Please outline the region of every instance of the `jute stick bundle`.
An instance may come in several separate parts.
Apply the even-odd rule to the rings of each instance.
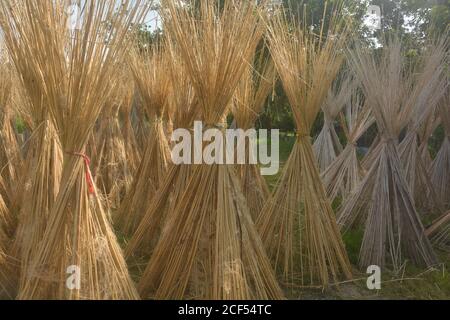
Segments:
[[[443,206],[434,189],[428,172],[428,168],[424,163],[420,147],[424,145],[423,141],[419,141],[420,130],[422,126],[426,125],[426,121],[434,114],[439,103],[448,89],[447,79],[443,76],[447,45],[442,38],[434,43],[431,43],[423,55],[421,65],[411,91],[406,102],[407,105],[412,105],[412,114],[407,133],[399,147],[400,158],[404,167],[406,179],[417,208],[422,212],[433,212],[438,215],[444,212]],[[423,195],[427,195],[424,199]]]
[[[349,102],[352,97],[355,84],[349,76],[343,75],[343,79],[337,80],[336,83],[330,91],[326,100],[322,108],[324,115],[324,124],[313,146],[316,157],[319,165],[319,169],[322,174],[334,161],[343,150],[343,147],[336,132],[335,123],[342,110]]]
[[[1,178],[4,192],[0,193],[0,299],[13,299],[15,295],[16,287],[11,260],[8,255],[11,244],[11,238],[15,228],[14,220],[8,207],[4,200],[5,196],[11,196],[12,186],[5,183],[2,174]],[[4,138],[6,133],[8,137],[12,129],[9,123],[8,110],[8,104],[10,103],[12,87],[12,74],[7,62],[6,54],[0,45],[0,113],[3,126],[2,127],[1,135],[0,166],[6,165],[7,169],[6,175],[11,178],[15,175],[14,168],[10,168],[9,162],[12,160],[12,155],[9,151],[9,147],[14,147],[14,145],[8,146]]]
[[[1,74],[0,85],[0,164],[2,187],[1,194],[9,207],[15,212],[18,208],[18,191],[20,178],[23,168],[23,162],[22,155],[13,126],[14,116],[14,95],[16,91],[14,87],[16,78],[10,62],[8,60],[7,54],[0,44],[0,72]]]
[[[344,150],[337,158],[321,175],[328,196],[331,201],[335,200],[340,195],[344,202],[352,191],[356,189],[359,185],[364,176],[364,171],[359,162],[357,154],[357,145],[358,141],[361,137],[374,122],[374,119],[369,108],[361,100],[358,94],[354,94],[352,101],[345,109],[342,124],[347,140],[347,144]]]
[[[11,124],[13,85],[13,72],[11,66],[8,62],[7,54],[2,48],[0,43],[0,171],[0,199],[1,223],[0,228],[11,237],[15,231],[16,223],[16,219],[10,211],[14,206],[16,192],[15,188],[19,178],[22,157],[21,156],[17,141]]]
[[[157,44],[149,49],[144,49],[136,48],[131,55],[131,69],[144,107],[148,118],[150,122],[150,131],[148,134],[147,145],[144,152],[140,166],[136,173],[133,183],[120,208],[116,222],[122,232],[126,235],[132,235],[141,221],[146,209],[149,205],[155,193],[162,183],[165,176],[170,159],[170,150],[165,131],[164,122],[163,118],[169,103],[170,87],[170,82],[168,64],[164,49],[161,44]]]
[[[236,122],[237,128],[246,131],[255,127],[257,118],[260,116],[269,95],[272,91],[276,78],[276,69],[268,54],[265,50],[262,50],[256,55],[254,64],[249,65],[248,69],[244,74],[235,96],[234,102],[233,115]],[[242,188],[245,197],[253,219],[256,221],[265,203],[270,198],[270,192],[266,182],[260,173],[260,169],[258,165],[254,164],[250,164],[248,153],[246,159],[246,164],[238,166],[239,176],[241,180]],[[246,150],[249,151],[249,145],[246,139]]]
[[[437,194],[443,204],[448,208],[450,207],[450,94],[447,93],[443,100],[440,102],[439,111],[442,126],[444,127],[445,137],[440,149],[435,159],[432,164],[431,171],[431,180]]]
[[[37,60],[28,59],[29,55],[42,54],[36,42],[28,41],[17,34],[26,35],[31,39],[33,35],[34,24],[27,22],[25,4],[21,3],[12,8],[3,3],[0,7],[0,22],[4,32],[5,40],[11,59],[14,64],[18,74],[17,94],[15,103],[19,114],[24,120],[28,128],[32,132],[26,150],[24,169],[20,181],[21,182],[17,200],[20,204],[17,229],[10,255],[15,259],[15,273],[19,274],[18,292],[27,284],[31,274],[30,265],[39,244],[41,243],[48,219],[48,215],[57,194],[62,166],[62,153],[54,127],[49,120],[49,115],[44,106],[47,101],[43,93],[44,88],[40,85],[41,77]]]
[[[426,230],[426,234],[431,240],[433,244],[438,247],[446,250],[450,250],[450,211],[441,216],[441,217],[435,220],[430,227]]]
[[[341,66],[343,59],[340,53],[345,39],[346,32],[343,25],[334,17],[330,24],[329,34],[315,34],[299,22],[293,21],[291,26],[289,13],[280,12],[269,23],[269,37],[271,52],[290,103],[297,127],[297,140],[272,199],[265,206],[257,222],[257,226],[274,265],[285,281],[298,285],[316,284],[325,286],[341,277],[351,278],[351,268],[330,202],[328,200],[320,178],[317,163],[311,143],[310,131]],[[332,34],[339,34],[338,38]]]
[[[405,178],[398,151],[398,135],[405,122],[410,115],[410,110],[404,104],[408,84],[407,73],[404,69],[404,64],[400,42],[395,38],[384,46],[382,56],[379,61],[375,58],[373,54],[369,54],[358,48],[350,53],[350,60],[357,76],[361,82],[368,103],[376,120],[381,139],[371,167],[361,184],[351,195],[343,206],[339,214],[338,222],[347,230],[358,222],[363,223],[364,233],[360,254],[360,267],[366,267],[370,265],[377,265],[381,267],[390,267],[398,271],[407,258],[415,264],[430,266],[436,263],[437,259],[429,241],[424,232],[424,228],[416,210]]]
[[[165,219],[170,215],[174,214],[174,208],[179,202],[187,186],[192,168],[187,164],[176,165],[174,164],[169,164],[168,171],[161,186],[156,193],[145,213],[138,228],[129,242],[125,253],[127,258],[136,255],[142,251],[149,254],[153,249],[160,235],[160,228],[165,225]],[[198,104],[198,100],[184,64],[177,47],[172,40],[168,40],[170,57],[168,61],[169,65],[171,83],[173,88],[178,93],[171,96],[172,117],[174,129],[189,129],[193,128],[195,119],[201,119]]]
[[[7,232],[9,221],[8,221],[10,213],[6,205],[0,196],[0,299],[14,299],[16,294],[17,289],[15,268],[13,266],[13,262],[10,256],[8,255],[11,243],[11,239]]]
[[[202,299],[277,299],[283,296],[272,271],[261,242],[254,226],[237,178],[233,166],[200,164],[193,167],[187,187],[164,226],[162,234],[140,283],[139,290],[143,296],[165,299],[195,298]],[[199,9],[183,7],[180,1],[165,0],[164,20],[167,29],[181,49],[181,54],[198,98],[200,111],[205,128],[215,128],[221,125],[240,79],[263,33],[263,27],[259,17],[259,9],[250,1],[226,1],[221,11],[211,0],[197,2]]]
[[[136,136],[136,131],[133,125],[132,120],[135,103],[135,87],[132,75],[130,70],[126,70],[124,76],[126,85],[124,85],[122,93],[124,95],[122,104],[119,110],[119,114],[122,120],[122,124],[121,128],[125,146],[128,164],[128,167],[133,177],[134,177],[141,162],[142,156],[138,144]]]
[[[139,298],[130,277],[119,246],[97,193],[89,167],[89,159],[84,153],[89,135],[110,93],[111,76],[117,63],[122,61],[131,25],[142,20],[148,9],[148,4],[141,1],[124,1],[120,7],[109,1],[103,0],[87,3],[82,16],[79,29],[71,30],[67,28],[68,1],[28,1],[22,6],[1,5],[2,17],[8,20],[3,27],[12,44],[17,43],[33,49],[23,53],[36,77],[36,86],[42,91],[43,110],[48,112],[63,151],[63,161],[60,186],[54,203],[49,212],[45,232],[31,261],[29,279],[18,294],[20,299],[130,299]],[[66,272],[77,272],[80,282],[69,286]],[[31,32],[22,27],[28,24],[32,26]],[[21,73],[23,79],[27,73]],[[16,42],[10,40],[17,37]]]
[[[130,188],[132,181],[132,172],[131,163],[135,161],[133,152],[127,153],[126,142],[121,129],[119,114],[120,108],[125,104],[131,104],[133,92],[129,91],[126,75],[119,70],[116,76],[118,80],[117,86],[114,90],[114,94],[107,102],[98,122],[98,128],[94,134],[97,153],[93,161],[96,175],[96,183],[105,194],[109,205],[113,209],[118,209],[124,196]],[[129,145],[128,150],[133,150],[134,145]]]

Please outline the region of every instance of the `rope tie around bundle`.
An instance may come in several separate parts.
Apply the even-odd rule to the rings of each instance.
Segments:
[[[296,138],[297,136],[298,140],[306,139],[310,138],[308,139],[312,140],[311,134],[309,133],[300,132],[296,132]]]
[[[88,190],[89,194],[94,195],[96,195],[95,187],[94,184],[91,171],[90,168],[91,160],[86,154],[77,152],[66,152],[66,154],[82,158],[84,162],[85,170],[86,181],[88,186]]]
[[[324,125],[325,127],[332,128],[334,125],[334,120],[329,116],[325,115],[324,120]]]

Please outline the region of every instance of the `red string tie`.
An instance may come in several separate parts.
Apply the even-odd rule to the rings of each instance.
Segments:
[[[68,154],[69,154],[80,157],[84,160],[85,167],[85,171],[86,181],[88,186],[88,190],[89,194],[91,194],[95,195],[95,189],[93,180],[92,175],[90,170],[90,166],[91,162],[90,158],[86,155],[82,153],[72,152],[68,152]]]

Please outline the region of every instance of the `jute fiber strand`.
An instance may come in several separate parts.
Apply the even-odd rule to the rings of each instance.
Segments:
[[[130,65],[135,82],[148,118],[150,122],[147,142],[140,166],[136,173],[133,183],[120,208],[116,222],[121,231],[126,235],[132,235],[141,221],[147,207],[164,179],[170,159],[170,149],[164,129],[164,115],[169,102],[170,89],[170,81],[167,57],[163,45],[159,43],[150,48],[136,48],[130,55]]]
[[[169,166],[168,171],[155,195],[147,209],[136,231],[130,240],[125,251],[126,259],[134,255],[138,257],[140,253],[151,253],[159,238],[162,226],[166,225],[165,220],[170,216],[175,214],[174,208],[179,202],[188,184],[192,166],[188,164],[182,164],[176,165],[172,163]],[[173,129],[189,129],[193,128],[195,119],[200,120],[200,111],[198,107],[198,100],[184,64],[183,60],[180,55],[179,48],[171,40],[168,41],[170,58],[168,61],[169,73],[172,87],[176,94],[171,95],[170,101],[172,112]]]
[[[188,184],[170,216],[165,222],[161,236],[139,285],[141,296],[161,299],[278,299],[283,297],[253,223],[237,178],[233,166],[214,164],[200,164],[193,166]],[[183,7],[180,1],[163,1],[165,26],[180,48],[181,54],[199,101],[198,107],[206,129],[219,127],[222,123],[233,95],[263,33],[263,25],[259,18],[260,10],[252,1],[227,1],[221,10],[210,0],[197,2],[199,9]]]
[[[443,206],[434,189],[426,166],[423,160],[420,148],[424,143],[419,140],[421,127],[425,125],[429,117],[434,114],[439,103],[448,89],[448,82],[444,75],[444,64],[446,55],[447,43],[442,39],[430,44],[421,58],[420,66],[410,94],[406,102],[407,105],[412,105],[412,115],[408,127],[406,136],[400,144],[399,148],[400,158],[405,171],[405,176],[409,186],[410,191],[416,206],[423,213],[434,213],[440,216],[444,211]],[[427,194],[427,198],[422,196]]]
[[[272,91],[276,80],[276,70],[274,64],[269,55],[264,48],[255,54],[255,62],[248,67],[242,78],[235,95],[233,107],[233,115],[238,129],[245,131],[255,128],[256,122],[263,110],[268,97]],[[237,166],[243,192],[250,210],[252,218],[256,221],[265,203],[270,196],[270,192],[267,184],[260,172],[260,167],[256,164],[250,164],[250,145],[247,138],[245,142],[246,150],[245,164]]]
[[[127,34],[132,24],[141,21],[147,12],[149,3],[140,1],[124,1],[120,7],[111,1],[101,0],[86,3],[79,29],[71,30],[67,27],[68,2],[64,1],[27,1],[22,8],[2,5],[2,11],[13,27],[10,36],[19,31],[19,40],[24,46],[37,48],[24,56],[30,65],[31,72],[36,74],[36,86],[42,88],[44,103],[43,110],[49,114],[61,146],[63,158],[60,185],[56,198],[49,212],[45,232],[30,262],[28,280],[19,293],[18,299],[134,299],[139,297],[130,278],[121,251],[99,198],[89,168],[88,157],[84,153],[89,135],[110,93],[113,72],[118,62],[122,61],[128,38]],[[79,271],[80,286],[67,286],[68,273],[70,269]],[[20,27],[29,23],[33,28],[28,32]],[[26,73],[22,73],[21,77],[26,78]]]
[[[408,260],[415,264],[429,266],[436,263],[437,259],[429,241],[424,233],[424,228],[415,208],[413,199],[408,186],[401,163],[398,150],[398,134],[411,112],[410,107],[404,104],[408,84],[408,74],[405,69],[401,46],[397,38],[393,38],[384,45],[380,59],[358,47],[349,54],[351,63],[358,78],[362,85],[367,102],[371,109],[376,121],[381,139],[371,167],[363,181],[347,200],[340,211],[338,217],[338,222],[345,231],[356,224],[364,229],[364,233],[360,252],[359,263],[362,268],[372,265],[390,268],[397,270]]]
[[[334,201],[339,195],[344,202],[352,191],[358,187],[364,176],[364,171],[360,164],[357,154],[357,145],[358,141],[371,126],[375,120],[371,114],[370,108],[362,100],[358,93],[354,91],[353,96],[350,104],[345,107],[341,121],[344,132],[347,140],[347,144],[342,152],[336,159],[321,175],[329,200]]]
[[[41,84],[40,62],[36,59],[27,59],[31,56],[35,57],[42,54],[38,35],[33,32],[35,24],[29,22],[30,17],[27,16],[27,9],[24,3],[18,3],[13,7],[9,7],[4,1],[0,6],[0,21],[4,34],[4,38],[12,61],[18,74],[17,95],[16,108],[31,134],[26,150],[23,170],[18,191],[18,219],[18,225],[12,248],[10,253],[15,262],[15,273],[19,275],[19,282],[17,286],[20,292],[31,276],[30,263],[42,239],[47,224],[49,212],[53,204],[58,190],[62,167],[62,153],[53,124],[49,121],[49,113],[44,109],[48,101],[44,93],[44,88]]]
[[[355,84],[349,76],[343,75],[342,79],[338,79],[330,90],[327,98],[322,107],[322,109],[324,116],[324,124],[321,131],[314,143],[313,148],[319,165],[319,169],[321,173],[326,170],[343,150],[343,147],[336,132],[335,125],[339,115],[344,107],[348,104],[352,96]]]
[[[443,126],[445,134],[444,140],[438,153],[432,164],[431,170],[431,177],[432,183],[438,196],[446,208],[450,208],[450,94],[447,92],[445,96],[440,103],[439,108],[439,112],[442,126]]]
[[[271,200],[267,202],[257,222],[257,226],[277,272],[286,283],[297,285],[318,285],[325,286],[341,278],[351,279],[351,268],[332,209],[327,197],[319,175],[318,165],[312,147],[310,134],[311,128],[324,102],[343,61],[341,50],[346,35],[345,26],[336,19],[337,13],[330,23],[330,34],[316,34],[309,28],[303,26],[287,12],[279,12],[269,23],[269,35],[270,49],[292,109],[297,128],[297,139]]]

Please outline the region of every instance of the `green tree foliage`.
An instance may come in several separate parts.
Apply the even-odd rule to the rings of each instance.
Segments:
[[[450,20],[450,0],[277,0],[272,1],[279,3],[292,12],[294,16],[307,26],[313,28],[315,32],[319,34],[324,20],[323,32],[326,36],[328,28],[327,24],[336,6],[342,5],[342,17],[348,24],[351,20],[352,25],[351,29],[357,39],[368,44],[373,43],[372,38],[377,38],[382,42],[383,37],[388,36],[392,32],[402,37],[409,62],[413,65],[419,54],[424,40],[434,33],[442,33],[448,30],[448,24]],[[287,98],[280,83],[276,84],[272,98],[268,99],[264,114],[259,118],[258,126],[265,128],[279,128],[285,131],[292,131],[295,127]],[[382,30],[374,32],[370,30],[365,23],[365,16],[369,5],[379,5],[382,10]],[[163,35],[163,29],[152,33],[147,26],[143,26],[139,33],[139,37],[141,45],[147,45],[155,42]],[[186,5],[199,6],[199,0],[185,0]],[[218,6],[222,7],[226,0],[216,0]],[[320,128],[320,118],[318,122]]]

